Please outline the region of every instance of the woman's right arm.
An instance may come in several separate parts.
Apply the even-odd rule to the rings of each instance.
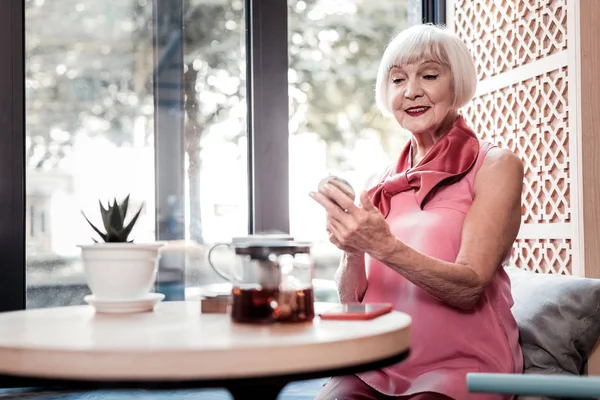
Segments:
[[[335,279],[341,304],[356,303],[361,302],[367,289],[367,279],[365,265],[365,253],[360,252],[356,253],[344,252],[335,275]]]

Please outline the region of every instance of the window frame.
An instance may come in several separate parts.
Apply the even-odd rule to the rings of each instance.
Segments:
[[[26,250],[25,213],[25,82],[24,1],[0,2],[0,48],[4,49],[5,56],[0,61],[0,258],[2,262],[0,269],[0,311],[24,309],[26,304],[26,265],[25,254]]]
[[[289,232],[289,189],[288,122],[289,118],[288,95],[288,52],[287,33],[288,19],[287,1],[275,0],[245,0],[247,87],[248,184],[249,233],[270,230]],[[26,232],[25,97],[25,1],[2,1],[0,5],[0,45],[8,56],[0,59],[0,260],[0,312],[26,309]],[[156,180],[156,210],[162,210],[170,193],[180,195],[183,191],[184,174],[183,163],[175,165],[173,159],[184,159],[181,152],[183,130],[183,103],[176,105],[182,113],[174,118],[168,119],[155,112]],[[422,22],[445,23],[445,0],[422,0]],[[169,139],[175,146],[167,147],[161,144],[166,133],[179,125],[175,130],[181,137],[174,141],[171,135]],[[155,106],[167,99],[168,93],[159,86],[155,86]],[[177,12],[181,12],[183,0],[164,1]],[[157,239],[167,239],[159,230],[159,217],[157,212]],[[180,45],[173,50],[177,57],[182,57],[183,52]],[[171,183],[167,186],[162,176],[168,176]],[[153,0],[155,14],[161,11],[156,9],[158,1]],[[182,78],[174,77],[175,81],[182,83]],[[161,73],[158,65],[156,73]]]
[[[426,23],[440,24],[445,25],[446,23],[446,0],[421,0],[421,5],[423,22]]]
[[[275,0],[245,0],[246,23],[247,99],[248,128],[247,132],[248,142],[249,234],[270,230],[289,232],[289,144],[288,55],[288,10],[287,1]]]

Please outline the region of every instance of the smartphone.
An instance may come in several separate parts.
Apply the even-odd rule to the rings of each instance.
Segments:
[[[392,310],[392,305],[388,303],[374,303],[368,304],[340,304],[319,313],[320,318],[324,320],[369,320],[388,313]]]

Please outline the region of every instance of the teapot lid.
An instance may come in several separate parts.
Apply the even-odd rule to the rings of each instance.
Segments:
[[[247,242],[281,241],[294,241],[294,237],[288,234],[284,233],[277,232],[273,233],[267,232],[262,233],[250,234],[251,235],[234,237],[231,239],[231,243],[234,247],[239,244],[243,244]]]
[[[306,253],[310,253],[311,244],[307,242],[301,242],[290,240],[269,240],[267,239],[263,241],[256,241],[258,240],[237,243],[235,246],[235,253],[239,255],[248,255],[252,258],[259,259],[265,259],[272,255],[292,254],[291,255]]]

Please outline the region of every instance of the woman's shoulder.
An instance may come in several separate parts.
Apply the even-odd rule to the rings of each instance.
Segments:
[[[523,165],[523,164],[519,157],[513,152],[511,150],[500,147],[496,144],[487,140],[479,139],[479,153],[476,161],[471,171],[475,173],[483,166],[487,166],[490,164],[498,164],[496,163],[506,164],[504,163]]]
[[[508,171],[521,169],[525,166],[522,161],[515,153],[508,149],[502,148],[490,142],[484,142],[484,144],[480,144],[480,156],[483,149],[483,157],[481,157],[481,164],[480,168],[490,168],[497,169],[497,172],[508,170]]]
[[[510,150],[500,147],[492,142],[480,139],[480,147],[478,157],[475,164],[466,177],[472,193],[474,192],[475,177],[479,175],[485,175],[486,177],[497,176],[513,175],[516,180],[523,174],[524,165],[520,158]],[[478,172],[484,172],[481,174]]]
[[[473,182],[473,190],[475,192],[489,188],[493,191],[496,186],[502,187],[506,190],[510,190],[514,187],[515,195],[521,193],[524,176],[524,163],[516,154],[507,149],[496,146],[489,149],[481,161],[481,165]]]
[[[479,140],[479,152],[477,161],[480,166],[481,164],[487,155],[490,151],[496,149],[500,149],[497,144],[494,143],[490,141],[481,139],[477,139]]]

